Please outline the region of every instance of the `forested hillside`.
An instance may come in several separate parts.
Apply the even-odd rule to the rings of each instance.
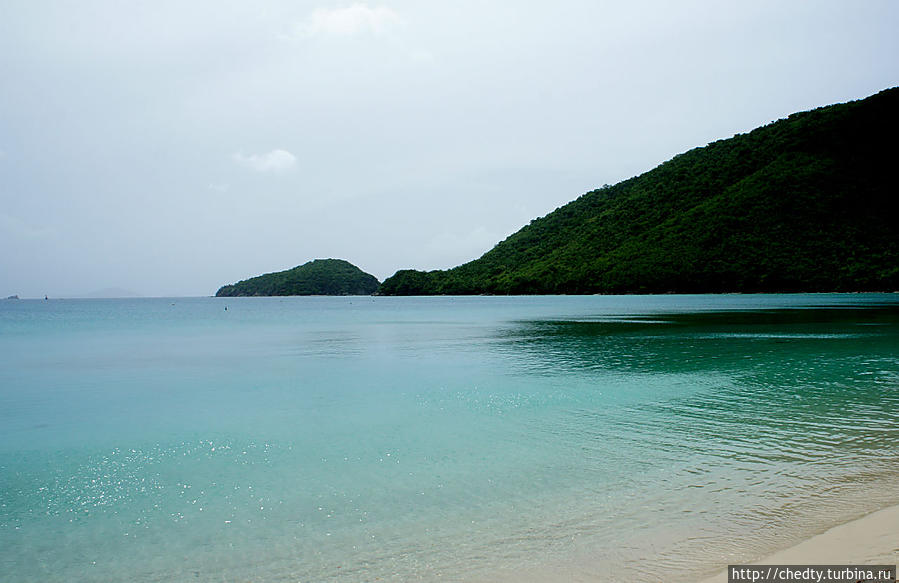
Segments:
[[[381,285],[379,292],[384,295],[724,292],[899,290],[899,223],[896,176],[899,128],[899,87],[859,101],[802,112],[754,130],[683,153],[640,176],[586,194],[522,228],[476,260],[446,271],[400,270]]]
[[[362,271],[357,267],[346,261],[337,259],[317,259],[289,270],[257,276],[234,284],[221,287],[216,294],[217,297],[252,296],[332,295],[370,295],[378,289],[379,283],[375,277]]]

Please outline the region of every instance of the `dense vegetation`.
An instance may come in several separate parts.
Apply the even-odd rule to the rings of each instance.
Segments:
[[[337,259],[318,259],[282,272],[270,273],[221,287],[216,293],[216,297],[253,296],[329,295],[370,295],[378,289],[379,283],[375,277],[362,271],[357,267],[346,261]]]
[[[799,113],[744,134],[683,153],[640,176],[586,194],[522,228],[476,260],[446,271],[401,270],[384,282],[378,292],[385,295],[724,292],[899,290],[899,215],[897,211],[896,139],[899,134],[899,87],[859,101]]]

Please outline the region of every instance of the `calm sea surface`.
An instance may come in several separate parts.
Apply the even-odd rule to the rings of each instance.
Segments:
[[[864,295],[385,298],[274,298],[0,301],[0,582],[169,582],[488,581],[504,575],[514,580],[551,572],[567,580],[690,580],[723,564],[746,561],[899,499],[899,295]]]

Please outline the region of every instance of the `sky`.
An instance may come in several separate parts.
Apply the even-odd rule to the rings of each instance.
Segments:
[[[221,285],[326,257],[346,259],[382,280],[401,268],[445,269],[475,258],[529,222],[591,190],[643,173],[677,154],[816,106],[859,99],[899,83],[899,3],[891,0],[617,1],[358,1],[80,1],[0,0],[0,297],[73,297],[112,287],[145,296],[211,296]]]

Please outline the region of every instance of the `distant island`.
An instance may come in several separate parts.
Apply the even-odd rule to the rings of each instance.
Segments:
[[[266,274],[221,287],[216,293],[216,297],[259,296],[297,296],[320,295],[371,295],[379,289],[379,282],[376,277],[363,271],[347,261],[338,259],[317,259],[288,270],[279,272]]]
[[[899,289],[899,241],[895,135],[899,135],[899,88],[892,88],[865,99],[795,114],[755,130],[688,151],[639,176],[588,193],[522,228],[474,261],[443,271],[400,270],[381,285],[379,295],[660,293],[846,291],[889,291]]]

